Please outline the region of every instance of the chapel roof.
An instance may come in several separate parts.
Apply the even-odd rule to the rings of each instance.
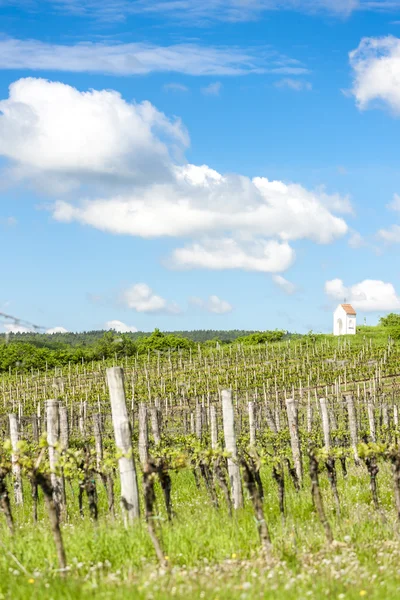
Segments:
[[[356,315],[356,311],[354,309],[351,305],[352,304],[341,304],[341,307],[345,310],[346,314],[351,315]]]

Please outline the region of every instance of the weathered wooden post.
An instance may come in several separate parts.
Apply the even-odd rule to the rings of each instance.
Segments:
[[[319,400],[321,409],[322,423],[324,439],[325,449],[329,450],[331,446],[330,432],[330,428],[329,417],[326,398],[320,398]]]
[[[217,421],[216,408],[213,404],[211,407],[210,405],[210,421],[211,439],[211,443],[212,449],[217,449],[218,447],[218,430]]]
[[[298,426],[298,412],[296,404],[294,399],[287,399],[286,404],[289,428],[291,443],[292,454],[295,468],[299,483],[301,485],[303,477],[303,470],[301,450],[299,433]]]
[[[195,420],[195,427],[196,437],[199,439],[203,438],[202,437],[202,407],[200,403],[196,401]]]
[[[116,445],[117,449],[122,455],[119,459],[119,465],[121,484],[121,503],[126,512],[127,519],[131,523],[140,516],[140,510],[136,471],[133,456],[131,429],[127,410],[124,387],[123,369],[120,367],[107,368],[107,379],[110,395],[113,425]]]
[[[147,408],[146,404],[141,402],[143,403],[139,403],[139,412],[138,416],[139,436],[138,442],[139,448],[139,456],[141,464],[144,470],[148,462],[148,444],[149,446],[148,437]]]
[[[63,477],[56,471],[59,471],[59,452],[57,447],[60,441],[59,405],[59,401],[54,399],[46,401],[46,414],[47,436],[49,455],[49,460],[51,472],[51,482],[53,490],[53,499],[56,506],[59,511],[63,508],[63,500],[64,496],[63,483]]]
[[[152,436],[153,434],[154,443],[156,446],[160,444],[161,440],[160,430],[160,426],[159,409],[155,406],[150,409],[151,422]]]
[[[373,404],[370,400],[367,405],[367,409],[369,422],[370,435],[371,439],[372,442],[376,442],[375,417],[374,419],[374,406]]]
[[[237,448],[234,421],[234,411],[232,399],[232,390],[222,390],[221,394],[222,400],[223,424],[224,431],[225,447],[230,456],[228,459],[228,471],[231,484],[233,505],[235,509],[243,508],[243,498],[240,471],[238,460]]]
[[[69,431],[68,408],[63,405],[59,405],[59,412],[60,434],[60,445],[62,450],[67,450],[69,446]]]
[[[353,451],[354,459],[357,466],[360,462],[357,448],[358,440],[358,433],[356,413],[354,402],[352,395],[346,395],[345,398],[346,398],[349,421],[350,438]]]
[[[12,462],[12,470],[14,482],[14,493],[15,501],[17,505],[23,504],[23,493],[22,486],[21,467],[18,461],[18,449],[19,435],[17,415],[15,414],[10,414],[9,417],[10,433],[12,454],[11,458]]]
[[[100,414],[93,414],[93,428],[95,441],[96,463],[96,468],[98,473],[102,472],[103,449],[102,437],[101,430],[101,424],[100,420],[101,418]]]
[[[249,400],[248,404],[249,422],[250,444],[251,447],[255,447],[256,443],[256,434],[255,417],[254,402]]]

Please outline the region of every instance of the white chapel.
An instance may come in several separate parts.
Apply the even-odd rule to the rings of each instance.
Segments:
[[[334,335],[338,336],[343,335],[356,335],[356,312],[353,307],[349,304],[340,304],[337,308],[334,313],[333,326],[333,331]]]

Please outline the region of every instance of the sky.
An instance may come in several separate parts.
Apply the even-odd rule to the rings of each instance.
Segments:
[[[346,300],[357,310],[358,323],[374,324],[386,313],[400,311],[400,177],[398,144],[400,129],[400,0],[104,0],[0,0],[0,311],[53,331],[115,330],[278,329],[301,332],[331,332],[333,308]],[[0,331],[23,331],[27,326],[2,318]]]

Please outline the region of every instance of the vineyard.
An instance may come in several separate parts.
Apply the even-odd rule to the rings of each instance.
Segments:
[[[213,347],[198,343],[193,346],[91,360],[43,369],[11,367],[0,376],[0,422],[1,432],[0,483],[0,599],[39,598],[135,598],[153,600],[168,598],[250,599],[257,598],[400,598],[400,343],[388,337],[357,336],[347,338],[309,337],[250,345],[239,342]]]

